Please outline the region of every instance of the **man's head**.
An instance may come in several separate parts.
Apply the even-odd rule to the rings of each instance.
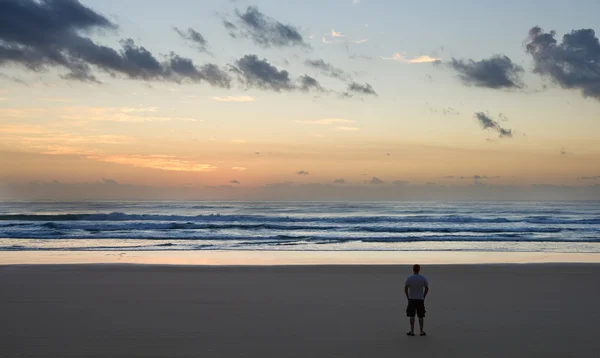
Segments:
[[[419,264],[415,264],[414,266],[413,264],[413,272],[414,274],[418,274],[420,271],[420,266]]]

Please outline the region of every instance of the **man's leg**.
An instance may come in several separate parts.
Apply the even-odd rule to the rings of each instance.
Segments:
[[[424,331],[424,320],[426,312],[424,301],[420,301],[418,307],[417,311],[417,315],[419,320],[420,334],[422,336],[426,335]]]
[[[410,330],[407,334],[411,336],[414,336],[414,330],[415,320],[416,308],[413,301],[409,300],[406,311],[407,317],[409,317],[410,326]]]

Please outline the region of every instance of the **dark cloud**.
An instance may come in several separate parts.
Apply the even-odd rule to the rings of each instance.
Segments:
[[[240,75],[241,79],[247,86],[252,87],[279,92],[283,90],[293,90],[294,86],[289,74],[286,70],[279,70],[265,59],[260,59],[255,55],[246,55],[235,62],[237,67],[233,70]]]
[[[300,88],[302,91],[306,91],[315,90],[320,92],[324,91],[324,90],[318,81],[312,77],[307,75],[305,75],[300,77]]]
[[[223,71],[215,64],[207,64],[199,68],[196,67],[190,59],[182,57],[171,52],[171,55],[168,66],[170,70],[179,76],[184,79],[190,79],[193,81],[205,81],[214,86],[226,88],[230,87],[231,80],[228,74]]]
[[[237,180],[234,180],[230,181],[230,184],[239,184],[241,183]]]
[[[499,133],[499,138],[512,138],[513,134],[511,129],[506,129],[501,127],[499,123],[493,119],[487,114],[483,112],[476,112],[475,115],[476,119],[484,130],[489,130],[487,129],[493,130]]]
[[[461,79],[465,84],[481,87],[496,89],[514,89],[523,87],[521,76],[524,71],[522,67],[513,63],[507,56],[499,55],[495,55],[488,59],[484,59],[479,61],[470,60],[458,60],[453,58],[449,65],[458,72]]]
[[[224,19],[223,20],[223,26],[228,30],[236,30],[237,28],[238,27],[229,21]]]
[[[580,29],[564,35],[560,44],[555,38],[555,31],[546,32],[537,26],[530,29],[528,42],[526,46],[526,52],[534,59],[534,72],[540,75],[549,77],[557,84],[566,89],[580,90],[584,97],[590,97],[600,100],[600,44],[593,29]]]
[[[251,87],[278,92],[285,91],[308,91],[315,90],[321,92],[325,91],[318,81],[312,77],[307,75],[301,76],[296,82],[292,80],[288,71],[284,70],[280,70],[266,59],[259,59],[255,54],[250,55],[246,55],[242,58],[236,61],[235,66],[232,66],[232,71],[238,74],[239,78],[246,86]]]
[[[406,185],[411,183],[409,181],[397,180],[393,182],[393,184],[398,185]]]
[[[257,44],[263,47],[286,47],[291,46],[310,47],[304,40],[297,28],[291,25],[286,25],[261,13],[257,7],[249,6],[244,13],[236,10],[236,14],[242,28],[241,35],[251,38]],[[231,25],[236,26],[225,20],[224,24],[228,30],[236,30]]]
[[[453,179],[456,177],[452,176],[445,176],[442,178],[447,179]]]
[[[351,81],[352,79],[350,75],[345,71],[334,66],[328,63],[321,59],[315,60],[306,60],[304,65],[320,70],[324,74],[330,77],[338,79],[345,81]]]
[[[344,184],[346,183],[344,179],[336,179],[338,180],[334,180],[333,183],[336,184]]]
[[[600,180],[600,176],[585,176],[583,177],[578,177],[577,180]]]
[[[364,85],[354,82],[353,82],[349,84],[348,88],[348,92],[350,93],[354,93],[377,96],[376,92],[374,90],[370,84],[366,83]]]
[[[300,175],[304,175],[302,176],[309,175],[309,172],[305,171],[299,171],[295,174]]]
[[[0,66],[7,64],[17,64],[33,71],[40,71],[52,68],[64,69],[68,71],[62,78],[96,82],[94,70],[103,71],[113,76],[122,76],[126,78],[142,80],[155,80],[179,82],[188,81],[198,82],[207,80],[204,75],[199,75],[193,71],[184,71],[180,68],[173,68],[172,64],[181,64],[181,60],[161,62],[145,48],[137,45],[132,39],[121,40],[121,49],[117,50],[97,44],[81,34],[100,29],[116,29],[116,25],[103,16],[83,5],[77,0],[1,0],[0,5]],[[220,80],[209,82],[215,85],[226,87],[230,84],[220,72]],[[203,70],[211,70],[209,75],[215,75],[214,66]],[[191,60],[186,59],[188,65],[194,66]],[[198,73],[203,73],[202,68]]]
[[[377,185],[380,184],[386,183],[380,179],[376,177],[374,177],[369,181],[368,182],[368,183]]]
[[[182,38],[194,44],[194,47],[201,52],[208,52],[207,47],[207,42],[203,36],[197,31],[191,28],[188,28],[187,33],[177,27],[173,27],[174,31]]]

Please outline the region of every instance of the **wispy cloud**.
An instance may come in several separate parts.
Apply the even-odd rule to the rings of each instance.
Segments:
[[[363,39],[350,40],[347,35],[341,32],[336,31],[332,28],[330,32],[326,33],[322,36],[322,42],[326,44],[339,43],[347,43],[360,44],[364,43],[368,41],[368,39],[362,38]]]
[[[298,171],[296,174],[298,175],[305,176],[309,175],[309,172],[302,170],[303,171]]]
[[[348,87],[348,91],[347,95],[351,95],[348,93],[356,93],[360,94],[377,96],[377,94],[373,88],[369,83],[361,84],[355,82],[351,82]]]
[[[501,127],[499,123],[493,119],[487,114],[483,112],[478,112],[474,114],[478,122],[484,130],[493,130],[499,133],[499,138],[512,138],[513,136],[512,130]]]
[[[409,64],[432,63],[436,63],[440,61],[440,59],[426,55],[422,55],[417,57],[411,58],[406,57],[404,54],[398,52],[394,54],[393,53],[392,57],[381,57],[382,59],[387,60],[392,60]]]
[[[175,156],[165,155],[107,155],[109,156],[100,155],[98,156],[89,156],[88,158],[100,161],[146,168],[158,169],[168,171],[206,172],[209,171],[213,171],[217,169],[214,165],[199,163],[185,159],[181,159]]]
[[[203,36],[197,31],[191,28],[184,32],[184,31],[174,26],[173,29],[180,37],[193,44],[195,48],[202,52],[207,52],[207,42]]]
[[[359,131],[359,128],[357,127],[343,126],[339,126],[335,128],[335,130],[342,131]]]
[[[159,110],[155,107],[136,108],[132,107],[115,108],[105,107],[64,107],[59,118],[70,120],[80,120],[85,122],[94,121],[128,122],[132,123],[155,122],[169,122],[173,121],[192,122],[197,122],[202,121],[195,118],[147,115],[149,113],[155,113]]]
[[[332,38],[341,37],[345,37],[347,36],[341,33],[342,32],[337,32],[333,29],[331,29],[330,35]]]
[[[336,118],[325,118],[327,119],[314,120],[296,121],[294,122],[300,123],[311,124],[324,125],[345,124],[355,123],[355,121],[346,119]]]
[[[245,171],[248,169],[245,167],[232,167],[232,170],[238,171],[242,172],[240,171]]]
[[[256,99],[254,97],[248,96],[214,96],[210,98],[215,101],[222,102],[254,102]]]
[[[304,64],[312,68],[320,70],[324,74],[330,77],[338,79],[345,81],[351,80],[351,76],[345,71],[332,65],[332,64],[326,62],[322,59],[312,60],[307,59]]]
[[[236,11],[239,22],[244,31],[240,33],[241,36],[250,38],[258,45],[265,47],[280,47],[297,46],[309,48],[310,46],[305,42],[303,37],[295,26],[284,24],[270,17],[263,14],[257,7],[249,6],[245,12]],[[234,32],[236,28],[228,25],[232,23],[228,22],[224,24],[228,30]]]

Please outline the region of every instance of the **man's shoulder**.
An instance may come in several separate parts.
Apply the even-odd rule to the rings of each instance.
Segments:
[[[420,274],[415,274],[408,276],[407,281],[428,281],[426,277]]]

